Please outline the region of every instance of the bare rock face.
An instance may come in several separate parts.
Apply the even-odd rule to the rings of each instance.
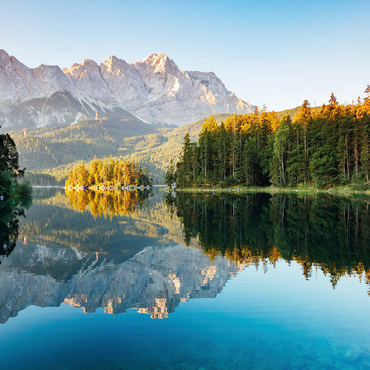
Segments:
[[[176,64],[165,54],[153,54],[144,59],[129,64],[113,55],[100,65],[89,59],[80,64],[76,64],[62,70],[57,66],[48,66],[44,65],[31,69],[7,54],[4,50],[0,50],[0,124],[8,128],[17,125],[40,127],[74,123],[81,117],[94,118],[96,109],[101,116],[114,114],[119,118],[120,111],[127,111],[147,123],[170,124],[182,125],[202,118],[211,114],[224,113],[251,113],[255,107],[237,97],[227,89],[220,79],[213,73],[180,70]],[[51,105],[50,97],[54,98]],[[45,111],[45,104],[49,107]]]

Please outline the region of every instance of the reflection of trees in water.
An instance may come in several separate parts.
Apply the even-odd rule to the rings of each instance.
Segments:
[[[9,256],[14,249],[15,248],[19,233],[19,217],[21,216],[25,217],[25,213],[24,209],[19,205],[15,206],[13,200],[0,202],[0,256]],[[32,200],[27,199],[23,206],[27,207]]]
[[[245,196],[235,196],[226,194],[221,196],[209,195],[205,196],[184,194],[180,193],[176,200],[167,197],[166,202],[171,212],[176,212],[183,224],[185,241],[188,245],[192,237],[198,237],[203,250],[210,258],[221,254],[234,261],[245,261],[267,269],[269,265],[273,265],[280,259],[298,262],[302,267],[304,276],[309,279],[314,268],[320,268],[324,274],[329,274],[334,288],[341,276],[364,275],[368,284],[370,279],[370,223],[369,202],[365,200],[348,199],[323,195],[285,195],[249,194]]]
[[[141,207],[148,198],[150,192],[146,190],[140,191],[105,191],[107,192],[92,191],[66,190],[66,195],[70,204],[77,210],[83,213],[87,208],[94,217],[103,216],[106,218],[109,214],[111,220],[114,215],[118,215],[122,216],[134,212],[137,207]]]

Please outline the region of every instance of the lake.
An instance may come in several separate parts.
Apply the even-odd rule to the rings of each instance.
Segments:
[[[325,195],[247,194],[168,194],[161,190],[125,192],[80,192],[57,189],[35,189],[33,205],[13,210],[3,208],[0,220],[0,262],[0,364],[2,370],[35,369],[39,370],[128,369],[185,370],[232,369],[370,369],[370,198],[358,196],[348,198]]]

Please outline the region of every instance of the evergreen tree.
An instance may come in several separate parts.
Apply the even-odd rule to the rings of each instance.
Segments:
[[[274,151],[271,164],[271,180],[273,184],[284,186],[288,185],[287,166],[288,143],[289,133],[289,127],[291,120],[289,116],[285,116],[285,118],[281,123],[279,128],[276,133],[275,137],[274,146]]]
[[[216,161],[215,165],[216,169],[216,177],[221,180],[225,180],[228,173],[228,166],[229,148],[229,144],[230,140],[229,135],[226,130],[223,121],[220,126],[217,138],[215,152],[216,150]]]
[[[361,160],[360,158],[361,169],[363,172],[365,179],[367,185],[370,181],[370,117],[366,113],[361,120],[361,129],[360,138],[361,142],[360,144],[360,148]]]
[[[180,165],[179,180],[182,184],[186,185],[190,185],[191,181],[191,176],[193,172],[193,167],[192,169],[193,163],[193,146],[191,145],[190,136],[188,132],[187,132],[184,138],[183,146],[182,151],[182,155],[180,159]]]
[[[85,167],[83,163],[81,163],[77,171],[78,175],[77,176],[77,185],[81,187],[82,186],[88,186],[88,182],[89,174]]]
[[[171,184],[175,182],[175,169],[174,164],[172,158],[165,174],[165,181],[166,185],[170,186]]]
[[[20,169],[19,164],[19,157],[14,140],[12,138],[9,134],[0,134],[0,171],[6,171],[10,174],[13,179],[18,179],[24,176],[25,169]]]
[[[104,185],[108,185],[109,177],[109,169],[107,159],[105,156],[104,161],[100,169],[100,182],[104,184]]]
[[[308,100],[304,100],[304,101],[296,118],[295,119],[295,123],[303,127],[303,155],[299,155],[297,151],[297,155],[299,158],[299,162],[297,168],[297,179],[300,179],[302,176],[305,185],[309,182],[309,174],[308,170],[309,164],[309,156],[308,133],[307,134],[309,124],[311,123],[312,117],[311,109]],[[298,137],[297,150],[299,146],[299,135]],[[300,173],[302,170],[302,174]],[[296,131],[299,132],[299,130]]]
[[[260,178],[261,174],[261,169],[259,163],[259,156],[258,143],[254,137],[247,138],[244,146],[243,155],[243,180],[247,186],[251,185],[255,185],[259,183]]]

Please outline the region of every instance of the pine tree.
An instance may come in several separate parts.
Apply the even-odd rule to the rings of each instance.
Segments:
[[[70,183],[72,187],[76,187],[78,184],[78,171],[76,165],[74,165],[72,172],[72,177],[71,175]]]
[[[170,186],[171,184],[175,182],[175,167],[173,162],[173,158],[172,160],[171,158],[169,166],[168,165],[167,170],[165,174],[165,181],[166,185]]]
[[[247,138],[244,146],[243,155],[243,179],[246,185],[248,186],[252,185],[256,185],[262,172],[260,167],[258,143],[254,137]]]
[[[204,178],[205,182],[206,181],[212,178],[212,169],[213,145],[212,134],[207,128],[201,132],[199,136],[200,158],[202,165],[203,172],[202,174]]]
[[[228,167],[229,145],[230,140],[229,135],[226,130],[223,121],[219,128],[218,135],[216,141],[216,164],[215,162],[216,175],[218,179],[225,180],[227,175]]]
[[[365,177],[366,184],[370,184],[370,116],[366,115],[362,117],[361,122],[361,148],[360,146],[361,160],[360,158],[361,169]]]
[[[90,165],[89,172],[89,181],[88,179],[89,186],[94,186],[98,183],[97,180],[98,165],[98,161],[94,155],[94,158],[91,163]]]
[[[83,163],[81,163],[77,171],[77,185],[81,187],[82,186],[87,186],[89,185],[88,181],[89,173],[87,172]]]
[[[107,158],[105,157],[101,167],[100,170],[100,181],[103,185],[107,186],[108,185],[109,177],[109,169],[107,161]]]
[[[108,166],[108,172],[107,181],[109,185],[113,185],[114,183],[114,174],[115,162],[112,157],[112,155],[110,155]]]
[[[191,180],[191,176],[193,172],[192,163],[193,165],[193,147],[192,147],[189,133],[187,132],[184,138],[181,158],[178,164],[179,172],[178,180],[181,185],[190,185]]]
[[[311,109],[308,100],[304,100],[304,101],[297,116],[293,122],[300,125],[303,127],[303,156],[299,156],[300,162],[298,169],[303,171],[303,180],[305,185],[308,183],[309,179],[308,166],[309,168],[309,150],[307,133],[309,124],[311,123],[312,117]],[[298,172],[297,179],[301,177]]]
[[[271,165],[271,179],[272,183],[278,185],[282,186],[286,186],[288,182],[286,167],[288,147],[289,125],[291,121],[289,116],[285,116],[285,118],[280,124],[280,126],[276,133],[275,137],[274,146],[274,151],[272,160]]]

